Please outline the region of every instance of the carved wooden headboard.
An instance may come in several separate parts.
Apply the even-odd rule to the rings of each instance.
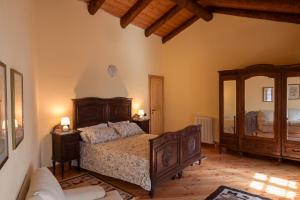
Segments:
[[[95,125],[101,123],[105,123],[109,121],[114,122],[120,121],[131,120],[131,111],[132,99],[130,98],[119,97],[106,99],[102,98],[92,97],[86,97],[88,98],[73,99],[73,129],[89,126]]]

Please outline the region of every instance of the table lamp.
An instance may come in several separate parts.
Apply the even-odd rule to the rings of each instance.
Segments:
[[[64,132],[69,131],[70,120],[69,117],[62,117],[61,120],[61,124],[63,127],[63,131],[66,131]]]

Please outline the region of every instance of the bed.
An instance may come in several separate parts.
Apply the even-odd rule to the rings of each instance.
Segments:
[[[183,169],[197,161],[201,161],[201,126],[190,126],[182,130],[175,132],[164,133],[160,135],[146,134],[140,134],[103,143],[97,144],[93,144],[81,143],[81,167],[91,171],[139,185],[144,189],[153,197],[155,192],[155,188],[161,183],[176,176],[181,177]],[[132,99],[120,97],[107,99],[92,97],[77,99],[73,99],[73,124],[75,129],[108,122],[117,122],[131,120],[131,111]]]

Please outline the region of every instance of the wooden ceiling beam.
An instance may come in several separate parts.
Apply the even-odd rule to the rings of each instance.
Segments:
[[[210,7],[210,6],[217,7],[229,8],[242,9],[253,10],[270,11],[275,12],[292,13],[299,14],[300,12],[300,1],[298,0],[199,0],[198,2],[200,5]]]
[[[173,7],[164,14],[156,21],[145,30],[145,36],[148,37],[157,30],[170,19],[175,15],[181,10],[182,10],[182,7],[178,5],[176,5]]]
[[[212,8],[212,10],[217,13],[232,15],[236,16],[247,17],[252,18],[269,20],[281,22],[286,22],[291,23],[300,24],[300,14],[283,13],[271,12],[262,11],[248,10],[239,9],[223,8],[216,7]]]
[[[94,15],[101,7],[105,1],[106,0],[91,0],[88,4],[88,12],[92,15]]]
[[[138,0],[127,12],[123,17],[121,17],[120,23],[122,28],[126,28],[135,18],[140,13],[145,9],[152,0]]]
[[[174,37],[181,32],[187,28],[195,22],[201,17],[197,16],[193,16],[178,27],[176,28],[172,31],[162,38],[162,42],[163,44],[165,43]]]
[[[213,17],[212,13],[210,12],[205,8],[196,2],[197,1],[191,0],[171,0],[180,6],[185,8],[195,15],[202,18],[206,21],[210,21]]]

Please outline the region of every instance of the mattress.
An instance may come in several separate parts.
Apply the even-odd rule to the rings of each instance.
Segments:
[[[150,191],[151,187],[150,172],[149,173],[150,165],[150,150],[149,139],[157,137],[157,135],[149,134],[141,134],[133,136],[112,141],[106,143],[96,144],[81,143],[81,167],[88,170],[104,175],[132,183],[140,186],[146,190]]]

